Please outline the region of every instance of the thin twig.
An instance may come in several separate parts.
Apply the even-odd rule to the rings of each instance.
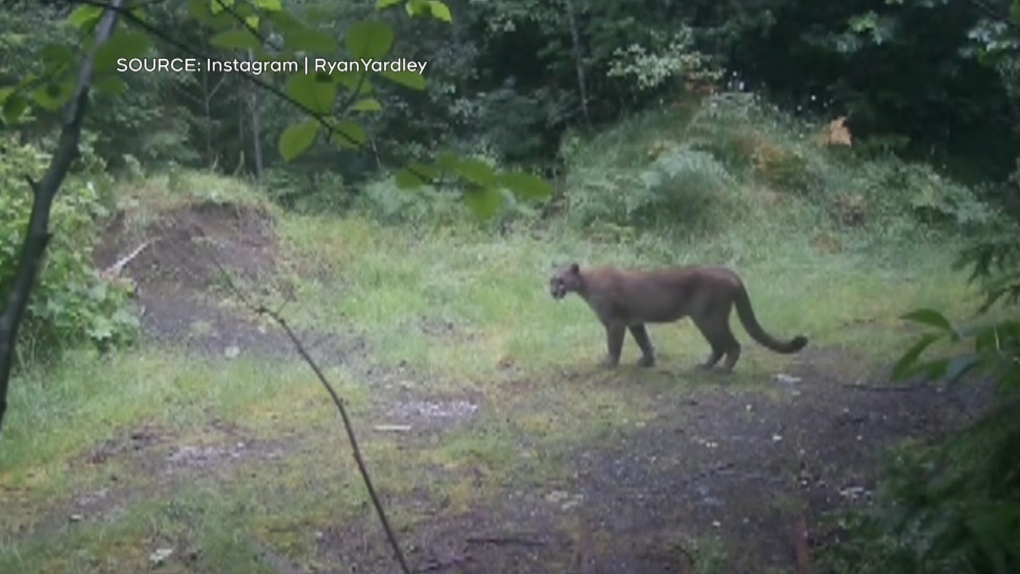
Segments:
[[[258,314],[270,317],[285,332],[297,351],[319,380],[329,394],[340,414],[352,451],[357,466],[393,552],[404,574],[412,574],[376,491],[356,437],[352,423],[344,403],[313,358],[282,316],[263,305],[254,303],[233,282],[231,277],[217,260],[212,259],[229,287],[242,302]]]
[[[869,385],[857,383],[849,383],[841,384],[840,387],[856,390],[876,392],[908,392],[922,389],[929,386],[928,383],[923,382],[910,385],[898,386],[887,386]]]
[[[587,518],[583,512],[578,512],[578,537],[576,559],[577,572],[580,574],[594,574],[598,569],[598,555],[594,544],[591,530]]]
[[[507,536],[501,536],[490,535],[486,536],[472,536],[465,539],[466,543],[473,544],[514,545],[535,547],[542,546],[547,546],[546,542],[532,538],[511,535]]]
[[[683,556],[686,560],[686,564],[681,571],[681,574],[691,574],[694,572],[695,564],[695,560],[693,556],[684,546],[678,544],[674,546]]]
[[[793,531],[793,542],[795,550],[797,570],[797,574],[813,574],[814,568],[809,546],[809,533],[806,515],[801,514],[794,526]]]

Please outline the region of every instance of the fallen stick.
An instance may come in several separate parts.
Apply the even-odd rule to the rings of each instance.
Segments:
[[[535,546],[545,546],[547,543],[543,541],[530,538],[514,536],[472,536],[465,539],[468,544],[485,544],[508,545]]]
[[[468,554],[462,554],[443,560],[432,560],[431,563],[421,566],[415,571],[418,573],[433,572],[438,570],[442,570],[468,562],[472,561],[473,557]]]

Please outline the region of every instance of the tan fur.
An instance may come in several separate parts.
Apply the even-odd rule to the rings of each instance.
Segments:
[[[602,364],[614,368],[619,362],[625,335],[628,329],[642,351],[641,366],[654,366],[654,349],[646,328],[647,324],[672,323],[689,316],[713,349],[701,367],[712,368],[725,356],[724,371],[731,372],[739,358],[742,349],[728,323],[734,306],[742,324],[754,340],[777,353],[788,354],[798,352],[806,346],[808,339],[800,335],[788,341],[779,341],[765,331],[757,321],[745,286],[735,272],[725,267],[693,266],[642,271],[626,270],[609,267],[581,269],[576,262],[556,270],[550,279],[550,292],[555,299],[560,300],[570,293],[576,293],[587,302],[606,329],[608,354]]]

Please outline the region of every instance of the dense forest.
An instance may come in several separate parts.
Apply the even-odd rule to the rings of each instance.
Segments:
[[[710,88],[753,92],[782,107],[809,114],[847,117],[847,126],[864,148],[930,162],[946,174],[975,183],[1002,183],[1015,168],[1016,77],[1008,2],[845,2],[829,5],[789,1],[590,4],[589,3],[451,2],[452,20],[408,18],[398,9],[376,13],[372,3],[299,3],[293,7],[331,41],[300,35],[281,45],[287,24],[270,21],[259,55],[286,60],[286,55],[336,42],[352,24],[372,16],[387,24],[395,36],[391,57],[428,62],[426,89],[409,92],[400,85],[372,84],[381,109],[363,125],[371,137],[371,152],[336,156],[326,145],[316,146],[295,165],[286,165],[274,151],[281,132],[303,113],[254,88],[239,74],[210,71],[117,74],[124,85],[98,97],[85,123],[99,156],[118,170],[134,159],[143,166],[174,164],[248,174],[275,183],[273,190],[291,200],[318,188],[314,183],[336,178],[353,188],[378,172],[380,157],[394,164],[451,149],[482,153],[509,164],[538,167],[555,174],[560,143],[566,131],[598,129],[633,114]],[[41,51],[64,37],[73,2],[12,3],[2,16],[5,85],[68,63],[60,51]],[[160,57],[246,59],[244,41],[221,35],[219,43],[206,27],[193,25],[192,4],[159,3],[146,11],[149,24],[167,37],[153,38]],[[59,112],[37,111],[31,128],[37,137],[59,122]]]
[[[1012,0],[693,0],[686,2],[555,0],[188,0],[9,0],[0,4],[0,494],[1,572],[295,572],[410,571],[404,552],[424,571],[513,572],[1020,572],[1020,318],[1020,3]],[[729,379],[684,370],[706,343],[690,328],[654,331],[665,356],[653,374],[585,370],[604,339],[581,302],[554,304],[545,287],[550,263],[628,267],[712,263],[740,269],[762,322],[784,332],[811,331],[808,351],[789,360],[755,349]],[[339,444],[332,393],[350,441]]]

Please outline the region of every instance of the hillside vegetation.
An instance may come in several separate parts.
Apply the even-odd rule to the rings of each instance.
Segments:
[[[897,317],[912,308],[933,307],[963,318],[977,301],[948,263],[972,227],[998,217],[968,190],[923,166],[825,143],[828,123],[796,120],[739,93],[644,114],[597,133],[569,133],[562,144],[565,166],[557,195],[546,207],[508,201],[494,220],[480,221],[448,191],[427,188],[408,192],[381,178],[348,199],[343,189],[326,190],[287,210],[265,198],[273,193],[238,179],[186,169],[123,174],[100,188],[96,267],[104,267],[147,240],[156,240],[125,267],[141,314],[137,344],[103,353],[79,344],[64,348],[60,360],[27,360],[16,374],[0,454],[0,572],[286,572],[393,571],[327,396],[278,330],[246,309],[230,285],[282,312],[338,386],[354,415],[374,477],[411,558],[420,567],[453,564],[472,572],[568,572],[579,553],[593,552],[605,572],[677,572],[693,555],[697,572],[792,572],[798,547],[786,534],[804,516],[819,524],[815,542],[825,568],[845,568],[824,552],[843,532],[831,513],[865,504],[874,484],[879,447],[951,431],[982,404],[973,394],[917,388],[898,393],[868,390],[889,384],[889,366],[914,339]],[[709,348],[690,324],[652,328],[661,359],[654,370],[637,369],[634,342],[625,343],[624,366],[612,373],[596,368],[604,346],[602,330],[581,300],[552,301],[546,283],[553,262],[635,267],[703,263],[729,264],[745,278],[761,322],[780,336],[807,333],[811,346],[792,358],[771,354],[737,330],[746,350],[735,374],[726,378],[693,369]],[[57,242],[51,260],[83,252],[83,242]],[[80,337],[105,343],[104,333],[84,327]],[[29,329],[22,348],[43,345]],[[130,336],[130,320],[114,328]]]

